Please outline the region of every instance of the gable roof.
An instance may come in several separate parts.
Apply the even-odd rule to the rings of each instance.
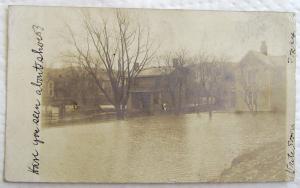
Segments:
[[[266,55],[260,52],[250,50],[243,58],[242,58],[240,62],[242,64],[249,63],[258,63],[267,66],[283,66],[285,61],[285,56],[272,56]]]

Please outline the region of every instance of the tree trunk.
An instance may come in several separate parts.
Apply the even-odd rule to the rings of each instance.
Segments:
[[[209,115],[209,119],[213,118],[212,117],[212,101],[211,96],[208,96],[207,99],[208,109]]]
[[[116,118],[119,120],[123,120],[125,118],[125,114],[124,111],[125,111],[123,107],[120,106],[122,105],[115,105],[116,113]]]
[[[178,113],[181,113],[182,111],[182,83],[180,80],[179,87],[179,94],[178,98],[179,96],[178,101]]]
[[[172,105],[171,103],[172,109],[172,113],[176,113],[177,105],[175,104],[177,104],[175,95],[175,91],[174,93],[171,89],[169,89],[169,93],[171,98],[171,101]]]

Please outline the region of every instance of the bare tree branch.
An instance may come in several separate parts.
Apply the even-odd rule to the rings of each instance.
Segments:
[[[77,56],[77,61],[94,79],[101,92],[105,95],[109,102],[115,106],[117,112],[121,116],[123,116],[128,99],[131,86],[133,81],[148,63],[152,61],[156,53],[157,48],[153,50],[153,44],[150,40],[150,32],[142,29],[141,25],[132,23],[127,13],[118,9],[115,13],[115,22],[108,22],[104,18],[101,20],[101,24],[93,24],[91,17],[85,16],[83,24],[88,34],[84,47],[80,47],[78,42],[70,27],[69,28],[70,33]],[[104,68],[104,71],[107,75],[113,93],[108,93],[107,89],[102,87],[102,83],[106,81],[100,76],[99,68]]]

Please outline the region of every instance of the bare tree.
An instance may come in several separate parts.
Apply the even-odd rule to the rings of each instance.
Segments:
[[[242,67],[240,71],[241,75],[241,79],[240,80],[243,91],[243,99],[248,108],[250,112],[256,112],[257,110],[257,98],[258,88],[255,79],[255,71],[247,71]]]
[[[186,50],[182,49],[174,53],[168,53],[166,54],[159,58],[161,58],[163,62],[167,85],[167,90],[170,96],[174,112],[177,114],[182,112],[182,107],[184,95],[184,90],[185,92],[184,86],[186,86],[188,69],[184,66],[187,64],[188,60],[187,54]]]
[[[186,85],[188,69],[184,67],[187,63],[187,54],[186,50],[181,49],[181,50],[176,53],[175,52],[175,57],[174,61],[175,65],[175,71],[173,72],[173,76],[176,81],[175,86],[175,87],[177,91],[177,100],[178,98],[176,105],[176,113],[181,113],[182,111],[182,101],[184,96],[183,95],[183,86]]]
[[[223,59],[212,58],[202,53],[193,59],[195,64],[194,70],[193,70],[196,83],[195,88],[198,93],[199,94],[195,96],[196,100],[197,107],[196,108],[198,112],[199,108],[199,104],[203,97],[207,98],[206,99],[207,109],[209,113],[209,116],[212,117],[212,109],[215,104],[218,97],[217,96],[220,92],[220,88],[222,88],[222,83],[224,79],[225,71],[226,61],[227,60]]]
[[[138,24],[133,24],[127,13],[120,10],[117,10],[114,15],[113,22],[102,19],[100,24],[93,23],[91,18],[87,16],[84,17],[84,29],[86,30],[87,34],[85,42],[85,46],[80,46],[81,43],[77,40],[71,28],[69,28],[75,50],[75,57],[82,68],[91,75],[100,91],[104,94],[108,101],[115,107],[117,119],[123,119],[124,117],[129,94],[133,81],[149,62],[153,59],[156,49],[154,49],[153,42],[150,41],[150,35],[149,30],[144,29]],[[110,80],[109,81],[112,93],[110,93],[102,86],[106,79]],[[100,69],[105,69],[106,77],[100,73]]]
[[[170,100],[171,104],[167,104],[171,106],[171,108],[174,108],[176,103],[176,98],[174,89],[172,86],[172,82],[174,82],[173,77],[172,79],[171,74],[174,70],[173,61],[173,54],[170,52],[169,52],[164,55],[159,56],[158,58],[159,68],[160,66],[164,74],[164,77],[166,85],[166,91],[170,97]]]

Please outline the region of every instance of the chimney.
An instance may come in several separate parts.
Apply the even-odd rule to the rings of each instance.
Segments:
[[[268,55],[268,51],[266,41],[262,41],[260,49],[260,52],[265,55]]]

